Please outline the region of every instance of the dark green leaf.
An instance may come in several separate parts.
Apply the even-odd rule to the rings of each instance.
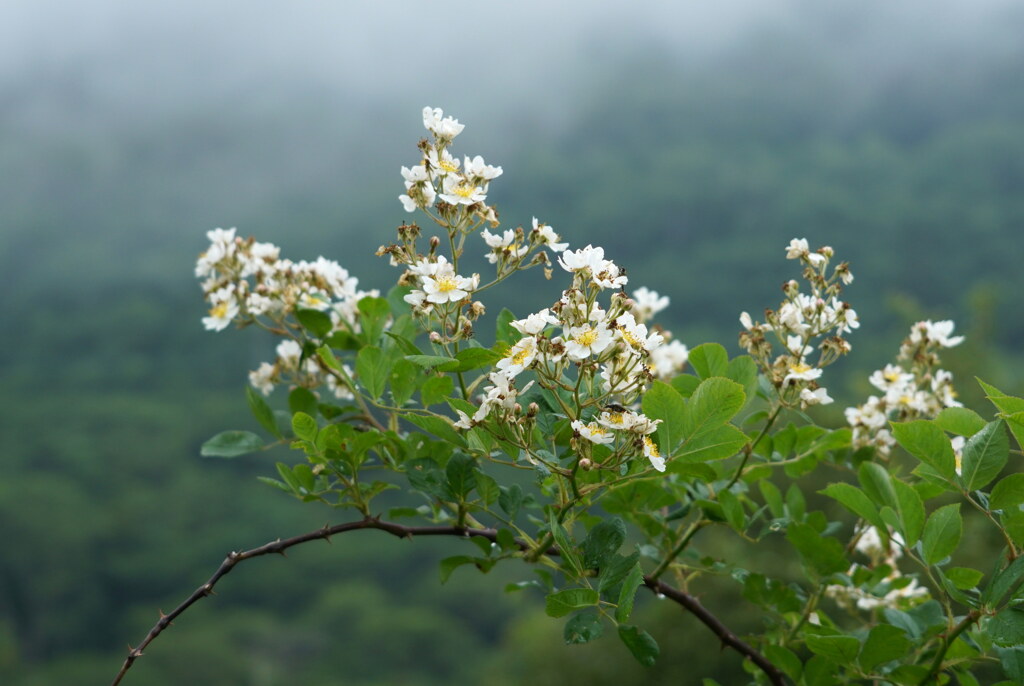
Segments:
[[[563,561],[574,571],[578,574],[583,572],[582,563],[573,544],[563,526],[558,522],[557,517],[553,509],[549,513],[549,528],[556,544],[561,552]]]
[[[621,623],[629,619],[632,612],[635,596],[638,589],[643,582],[643,572],[638,562],[630,571],[622,583],[617,605],[615,612],[615,620]]]
[[[511,326],[511,322],[516,320],[515,316],[508,308],[503,308],[497,317],[496,332],[496,341],[506,343],[510,345],[519,340],[520,334],[515,328]]]
[[[765,657],[771,662],[777,666],[788,676],[795,682],[799,680],[803,670],[803,665],[799,657],[794,653],[788,649],[780,646],[772,645],[766,645],[764,648]]]
[[[455,569],[466,564],[474,564],[476,560],[472,557],[466,556],[454,556],[443,559],[440,563],[440,580],[442,584],[446,583]]]
[[[975,588],[984,576],[983,572],[971,568],[961,567],[954,567],[944,571],[944,573],[947,579],[957,588],[961,590],[967,590]]]
[[[860,641],[854,637],[841,635],[822,636],[808,635],[806,639],[806,644],[809,649],[816,654],[835,661],[841,664],[848,664],[853,662],[857,657],[861,647]]]
[[[806,565],[822,576],[844,571],[849,567],[849,562],[846,557],[843,546],[835,539],[821,536],[811,525],[802,523],[791,523],[787,530],[787,538],[795,547]]]
[[[360,383],[367,391],[372,399],[378,400],[383,393],[386,384],[388,380],[391,362],[388,356],[379,348],[372,346],[366,346],[357,354],[356,363],[356,370]]]
[[[391,331],[385,331],[384,334],[394,341],[402,352],[407,355],[422,355],[423,353],[412,341],[405,337],[397,334]]]
[[[555,617],[561,617],[583,608],[597,606],[599,599],[599,595],[597,591],[587,588],[573,588],[546,595],[545,611],[548,616]]]
[[[626,539],[626,525],[620,517],[612,517],[598,523],[591,528],[582,544],[583,562],[586,569],[600,569],[611,556],[617,552]]]
[[[490,349],[476,347],[465,349],[458,352],[455,356],[459,363],[453,371],[458,372],[463,372],[481,368],[489,368],[502,357]]]
[[[1008,608],[1001,611],[993,617],[989,618],[983,628],[994,643],[1002,647],[1010,647],[1024,644],[1024,612],[1012,608]]]
[[[727,458],[737,454],[748,441],[747,436],[741,431],[730,424],[718,427],[693,438],[687,439],[676,455],[676,461],[684,464],[689,463],[704,463]]]
[[[992,606],[997,606],[1002,603],[1004,596],[1015,591],[1024,578],[1024,557],[1019,557],[995,573],[982,595],[982,602]]]
[[[594,612],[583,612],[571,618],[565,625],[563,636],[566,644],[582,644],[596,639],[602,636],[604,628],[599,615]]]
[[[408,415],[404,418],[419,427],[457,446],[462,448],[466,447],[465,440],[455,429],[450,421],[444,417],[425,415]]]
[[[681,395],[673,388],[664,382],[655,380],[642,399],[642,412],[651,419],[662,420],[657,429],[656,438],[663,454],[671,455],[682,436],[685,407],[685,402]]]
[[[315,338],[319,339],[323,339],[330,333],[333,328],[333,324],[329,315],[321,311],[310,309],[297,309],[295,313],[296,317],[303,328]]]
[[[940,507],[927,519],[922,536],[922,549],[924,560],[929,564],[935,564],[947,557],[955,550],[959,543],[962,533],[962,519],[959,512],[959,502]]]
[[[639,558],[639,553],[635,552],[627,556],[615,554],[608,558],[601,568],[598,583],[599,591],[603,593],[612,589],[626,578],[636,565]]]
[[[870,671],[876,666],[905,656],[912,645],[904,630],[889,624],[879,624],[871,629],[859,656],[859,662],[864,669]]]
[[[451,499],[460,502],[464,501],[476,485],[476,474],[478,470],[477,464],[473,458],[463,453],[455,453],[450,458],[445,469],[448,491]]]
[[[1024,645],[1010,648],[997,648],[996,651],[999,657],[1001,665],[1006,676],[1016,684],[1020,684],[1024,683]]]
[[[618,634],[621,640],[640,663],[645,666],[650,667],[654,665],[660,652],[657,642],[646,632],[635,626],[621,624],[618,628]]]
[[[200,454],[204,457],[219,457],[230,458],[258,451],[264,447],[263,440],[257,435],[248,431],[225,431],[216,435],[204,443],[201,447]]]
[[[396,407],[401,407],[410,400],[415,390],[421,372],[419,367],[405,359],[398,359],[392,368],[389,375],[389,379],[392,399]]]
[[[391,312],[390,306],[387,299],[369,296],[365,296],[356,304],[360,314],[361,334],[366,343],[373,345],[377,344],[385,325],[387,319]]]
[[[523,493],[520,484],[514,484],[508,487],[501,486],[501,492],[498,499],[499,507],[507,514],[509,519],[513,520],[521,507],[523,500]]]
[[[476,476],[476,489],[485,506],[490,506],[498,500],[500,493],[499,487],[497,481],[493,478],[477,471]]]
[[[727,522],[738,532],[743,533],[746,529],[747,524],[746,517],[742,504],[735,494],[730,491],[723,490],[718,493],[718,501],[722,508],[723,514]]]
[[[318,413],[318,401],[315,395],[308,389],[301,387],[295,387],[289,394],[288,402],[289,408],[293,415],[298,412],[303,412],[315,418]]]
[[[923,502],[917,491],[906,483],[898,479],[893,479],[892,484],[896,497],[896,505],[895,509],[898,515],[900,525],[898,529],[902,531],[907,546],[913,546],[919,540],[925,521],[925,510]]]
[[[865,493],[851,484],[843,483],[832,483],[819,492],[838,501],[853,513],[866,520],[880,530],[885,531],[885,525],[879,515],[878,510]]]
[[[262,427],[271,434],[278,438],[282,437],[281,432],[276,423],[272,409],[268,405],[263,398],[256,390],[249,386],[246,390],[248,404],[252,413]]]
[[[405,359],[410,361],[422,368],[427,369],[437,368],[440,371],[452,371],[458,367],[460,363],[456,359],[449,357],[434,355],[406,355]]]

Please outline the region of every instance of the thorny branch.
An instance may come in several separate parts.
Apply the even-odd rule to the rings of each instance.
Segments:
[[[212,594],[216,584],[238,564],[249,559],[270,554],[283,554],[287,549],[314,540],[328,540],[334,535],[356,530],[373,529],[384,531],[400,538],[410,538],[420,536],[458,536],[465,537],[480,536],[493,542],[497,541],[497,530],[450,526],[406,526],[370,517],[358,521],[329,526],[286,539],[279,539],[249,550],[229,553],[212,576],[171,612],[163,614],[137,647],[129,648],[128,655],[111,685],[118,686],[128,671],[143,652],[173,621],[199,600]],[[784,674],[762,655],[732,632],[714,615],[700,604],[696,597],[648,576],[644,578],[645,585],[654,592],[672,600],[687,610],[712,631],[724,645],[732,648],[749,659],[763,671],[774,686],[786,686]],[[550,547],[544,553],[557,557],[561,552],[555,547]],[[522,550],[530,549],[529,543],[517,541]]]

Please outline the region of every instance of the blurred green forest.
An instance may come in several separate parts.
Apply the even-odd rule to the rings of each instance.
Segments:
[[[415,163],[420,112],[362,111],[391,135],[344,142],[331,132],[337,101],[298,89],[240,121],[223,119],[221,102],[147,121],[106,113],[88,91],[30,73],[0,97],[0,208],[0,270],[8,286],[0,303],[0,427],[4,448],[0,519],[6,542],[0,561],[0,682],[13,686],[109,682],[131,643],[212,573],[225,553],[321,526],[335,513],[293,501],[255,481],[287,453],[227,462],[199,459],[199,444],[222,428],[253,428],[242,395],[247,371],[272,354],[272,341],[252,332],[202,332],[203,303],[190,273],[207,229],[225,225],[281,244],[290,258],[336,257],[368,286],[386,289],[397,274],[371,255],[401,221],[399,165]],[[539,127],[527,113],[493,143],[470,126],[455,148],[506,168],[490,190],[509,228],[538,215],[577,247],[592,242],[629,270],[632,286],[647,285],[673,298],[663,320],[685,344],[719,340],[736,353],[737,316],[779,303],[779,284],[792,275],[783,248],[793,236],[833,246],[857,276],[847,296],[862,317],[851,357],[830,370],[829,391],[839,401],[822,416],[841,422],[841,408],[868,394],[866,375],[889,359],[915,318],[955,318],[969,341],[947,357],[966,402],[986,414],[971,376],[989,378],[1009,393],[1024,390],[1024,313],[1019,305],[1024,286],[1024,41],[976,55],[952,52],[917,70],[866,83],[851,77],[840,57],[806,59],[813,46],[768,35],[718,57],[714,69],[692,67],[655,50],[625,56],[561,126]],[[688,683],[694,673],[738,679],[736,655],[720,653],[697,622],[649,597],[642,604],[664,659],[647,673],[611,642],[567,649],[538,597],[502,594],[505,583],[529,577],[523,568],[496,569],[487,578],[461,568],[445,587],[437,583],[437,560],[461,551],[459,541],[398,541],[368,531],[245,565],[155,643],[128,678],[130,684],[408,684],[491,683]],[[736,584],[725,578],[701,596],[727,623],[755,631]],[[524,310],[548,305],[562,286],[529,280],[488,307]],[[778,554],[764,564],[791,564]]]

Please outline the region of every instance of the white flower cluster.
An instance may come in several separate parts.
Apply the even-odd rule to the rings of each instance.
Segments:
[[[869,525],[855,532],[857,539],[855,549],[871,559],[866,569],[855,563],[846,574],[851,580],[850,585],[833,584],[826,587],[825,594],[847,609],[872,610],[878,608],[904,609],[916,604],[929,596],[928,589],[918,585],[917,579],[903,576],[896,565],[902,554],[903,540],[897,532],[891,532],[886,546],[875,527]],[[873,584],[869,590],[856,583],[855,579],[865,570],[873,570],[883,565],[889,570],[882,581]]]
[[[575,433],[593,444],[602,445],[613,445],[618,439],[628,452],[631,446],[638,448],[658,472],[666,471],[666,462],[657,445],[650,435],[657,430],[657,426],[662,420],[653,420],[640,413],[617,406],[609,406],[602,410],[595,421],[585,423],[579,420],[574,420],[571,425]]]
[[[865,404],[845,409],[846,420],[853,429],[853,444],[855,448],[873,446],[882,457],[888,456],[895,441],[887,427],[889,422],[935,417],[943,408],[960,406],[952,384],[953,374],[937,367],[940,361],[937,351],[958,345],[963,341],[963,336],[951,336],[954,326],[952,321],[922,321],[914,324],[908,336],[901,345],[896,364],[889,364],[871,374],[869,381],[882,395],[870,395]]]
[[[786,298],[776,311],[765,310],[765,323],[755,322],[746,311],[741,314],[740,321],[744,328],[739,337],[740,345],[752,355],[783,397],[794,401],[798,399],[802,407],[833,402],[826,389],[818,384],[823,368],[849,352],[851,347],[843,335],[860,326],[857,314],[847,303],[838,298],[843,286],[854,281],[846,262],[838,264],[829,276],[827,268],[834,255],[833,249],[827,246],[811,252],[806,239],[793,239],[786,249],[786,258],[800,260],[804,267],[803,276],[810,286],[810,293],[802,293],[800,283],[792,279],[783,286]],[[773,346],[770,335],[785,351],[772,360]],[[816,361],[809,358],[816,350],[821,351]],[[823,340],[816,346],[812,344],[818,338]]]
[[[442,109],[426,107],[423,111],[424,127],[434,135],[434,142],[423,145],[424,157],[420,164],[410,168],[402,167],[401,171],[407,192],[398,197],[407,212],[433,207],[438,197],[445,203],[455,206],[469,206],[480,205],[478,211],[483,215],[493,214],[485,204],[489,182],[504,173],[502,168],[489,165],[479,155],[473,158],[465,157],[460,167],[460,161],[449,153],[447,148],[455,137],[464,130],[464,126],[451,117],[444,117]]]
[[[362,297],[379,295],[377,291],[358,290],[358,280],[336,262],[320,257],[312,262],[281,259],[279,246],[236,236],[236,229],[218,229],[206,233],[211,245],[198,258],[195,270],[210,306],[209,314],[201,320],[207,330],[221,331],[234,322],[240,325],[256,323],[290,338],[278,345],[276,362],[265,363],[250,374],[251,384],[267,395],[276,383],[285,383],[312,388],[320,385],[322,371],[315,360],[308,359],[300,365],[301,348],[294,338],[299,326],[288,318],[298,309],[313,309],[329,315],[334,331],[359,332],[357,304]],[[326,375],[326,382],[337,397],[351,397],[332,375]]]

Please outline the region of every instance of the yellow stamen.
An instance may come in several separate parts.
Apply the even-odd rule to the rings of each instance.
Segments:
[[[216,318],[223,318],[227,315],[228,309],[228,302],[222,302],[212,307],[209,311],[209,316]]]
[[[624,326],[619,326],[618,329],[623,339],[632,347],[637,348],[642,346],[642,340],[637,337],[630,332],[626,330]]]
[[[460,197],[465,198],[471,198],[476,191],[476,187],[468,184],[461,184],[454,189],[454,194]]]
[[[652,439],[648,436],[644,436],[643,440],[648,452],[650,457],[660,457],[660,453],[658,448]]]
[[[598,332],[592,328],[588,328],[587,330],[576,335],[573,340],[582,347],[589,347],[598,339]]]
[[[447,276],[436,279],[437,289],[440,292],[444,293],[449,292],[458,288],[458,285],[453,277]]]

